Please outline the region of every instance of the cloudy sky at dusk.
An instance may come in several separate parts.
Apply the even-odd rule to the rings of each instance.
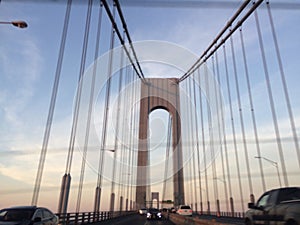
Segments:
[[[0,23],[0,184],[0,208],[15,205],[27,205],[31,203],[32,194],[51,96],[57,62],[66,6],[65,1],[4,0],[0,2],[0,21],[25,20],[28,24],[28,28],[22,29]],[[191,59],[198,58],[242,3],[242,0],[220,1],[215,6],[204,1],[187,1],[196,3],[183,5],[175,1],[169,5],[164,1],[152,1],[157,4],[150,4],[151,1],[130,1],[122,0],[121,4],[131,37],[133,42],[156,41],[176,46],[191,55]],[[62,70],[41,191],[39,204],[47,206],[55,212],[57,208],[61,178],[64,172],[71,127],[73,107],[80,66],[81,53],[87,5],[75,0],[72,7]],[[300,136],[300,111],[299,66],[300,34],[299,26],[300,16],[300,6],[293,9],[287,4],[282,4],[283,0],[269,1],[274,4],[273,17],[284,66],[287,84],[297,132]],[[257,76],[251,76],[253,98],[261,142],[264,156],[275,161],[279,161],[278,153],[273,151],[274,145],[274,131],[263,73],[262,64],[257,37],[254,15],[242,26],[247,50],[250,71]],[[286,141],[282,144],[287,151],[285,158],[289,175],[290,185],[299,185],[299,169],[292,140],[292,136],[281,83],[272,42],[266,7],[264,3],[258,11],[265,44],[273,91],[281,136]],[[95,170],[96,164],[92,162],[92,153],[90,163],[86,169],[84,197],[81,208],[92,212],[92,201],[96,180]],[[168,116],[166,113],[153,114],[151,127],[154,141],[165,142]],[[82,151],[74,152],[74,162],[72,168],[74,186],[70,196],[70,212],[75,206]],[[86,64],[86,68],[90,68],[93,63],[97,15],[98,9],[95,2],[92,13],[91,33]],[[165,74],[170,68],[145,62],[141,64],[147,77],[169,77]],[[103,30],[99,56],[104,55],[109,49],[110,24],[103,10]],[[278,183],[273,166],[265,163],[266,174],[272,174],[267,178],[268,188],[274,188]],[[220,85],[224,96],[224,111],[227,123],[230,124],[228,99],[226,93],[226,88]],[[250,111],[246,86],[241,87],[242,108]],[[250,151],[250,163],[256,166],[251,168],[255,174],[259,174],[255,150]],[[249,149],[255,149],[254,136],[251,128],[245,132],[249,140]],[[245,114],[246,128],[251,126],[251,113]],[[172,76],[180,77],[184,73],[177,68],[172,71]],[[229,142],[232,146],[231,131],[229,126],[227,132]],[[233,106],[237,107],[236,95],[233,95]],[[110,184],[108,180],[103,185],[110,191]],[[178,64],[185,63],[190,61],[180,58]],[[258,196],[263,191],[258,187],[255,191]],[[241,50],[236,46],[237,55],[241,57]],[[212,64],[207,63],[208,70],[213,71]],[[157,184],[153,190],[161,188],[161,184]],[[164,154],[164,150],[158,150],[157,154]],[[237,135],[241,140],[240,126]],[[103,95],[104,90],[99,90],[99,96]],[[138,56],[143,56],[143,52],[137,52]],[[121,46],[116,39],[116,47]],[[233,114],[238,118],[238,110]],[[237,34],[234,38],[240,43]],[[221,84],[226,83],[223,76]],[[104,201],[109,202],[106,194]],[[107,152],[108,158],[113,153]],[[101,100],[97,107],[101,108]],[[232,149],[228,154],[234,154]],[[162,135],[155,130],[162,131]],[[216,160],[220,160],[220,153]]]

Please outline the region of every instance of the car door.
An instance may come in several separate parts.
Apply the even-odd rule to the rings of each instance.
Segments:
[[[34,214],[32,219],[33,225],[44,225],[43,222],[43,213],[41,209],[37,209]]]
[[[265,193],[259,200],[258,200],[256,209],[253,215],[253,220],[254,224],[261,224],[274,225],[276,224],[276,220],[274,220],[274,217],[276,213],[275,207],[276,207],[277,192],[276,190]]]
[[[56,216],[51,212],[47,209],[43,208],[45,209],[42,209],[43,215],[43,224],[46,225],[56,225],[58,221],[57,220]]]

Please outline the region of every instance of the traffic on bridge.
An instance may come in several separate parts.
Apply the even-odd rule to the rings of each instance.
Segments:
[[[300,225],[300,149],[299,144],[300,120],[299,39],[300,3],[286,0],[42,0],[0,0],[0,183],[0,225],[117,224],[271,224]]]

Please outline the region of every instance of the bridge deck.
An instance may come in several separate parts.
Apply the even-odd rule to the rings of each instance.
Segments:
[[[95,225],[133,225],[131,224],[138,225],[149,225],[154,224],[161,225],[159,224],[168,225],[175,225],[175,223],[171,222],[171,221],[164,218],[165,219],[159,220],[147,220],[145,216],[142,216],[137,214],[133,214],[133,215],[124,216],[105,221],[94,223],[92,224]],[[204,221],[203,225],[204,224],[212,224],[216,225],[220,224],[224,225],[229,224],[241,225],[245,223],[244,222],[242,218],[219,217],[204,215],[198,216],[200,215],[196,215],[192,217],[194,218],[198,218]]]

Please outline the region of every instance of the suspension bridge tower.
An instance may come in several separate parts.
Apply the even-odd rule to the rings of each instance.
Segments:
[[[164,109],[170,114],[172,121],[172,150],[173,172],[173,188],[174,204],[177,205],[184,204],[185,200],[184,195],[183,162],[182,155],[181,128],[179,86],[178,79],[174,78],[147,78],[141,85],[140,111],[139,132],[138,157],[137,183],[136,194],[136,201],[137,207],[145,207],[146,205],[147,188],[149,187],[149,168],[148,161],[149,157],[148,146],[148,126],[149,114],[156,109]]]

